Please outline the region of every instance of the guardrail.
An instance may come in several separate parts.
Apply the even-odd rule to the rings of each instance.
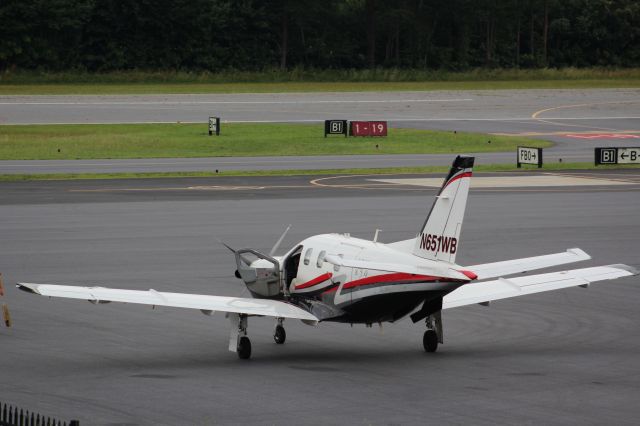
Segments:
[[[66,422],[36,413],[6,404],[0,403],[0,426],[79,426],[80,424],[78,420],[73,420]]]

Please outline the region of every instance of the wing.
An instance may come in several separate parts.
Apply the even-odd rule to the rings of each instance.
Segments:
[[[46,284],[18,283],[18,288],[28,292],[45,296],[87,300],[94,303],[120,302],[193,309],[197,309],[207,313],[218,311],[242,314],[290,318],[314,321],[319,321],[314,315],[290,303],[274,300],[175,293],[165,292],[159,292],[154,290],[142,291],[96,287],[67,286]]]
[[[460,287],[444,297],[443,302],[443,309],[453,308],[473,304],[483,304],[496,300],[514,297],[577,286],[587,286],[592,282],[607,280],[636,275],[638,271],[628,265],[613,265],[587,268],[506,279],[501,279],[489,281],[468,283]]]
[[[478,280],[505,276],[555,266],[586,260],[591,258],[587,253],[578,248],[572,248],[565,252],[533,257],[469,266],[464,268],[473,272],[478,276]]]

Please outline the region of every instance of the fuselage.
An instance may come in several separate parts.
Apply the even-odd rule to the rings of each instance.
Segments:
[[[469,281],[457,265],[423,259],[385,244],[340,234],[324,234],[307,238],[295,246],[284,256],[278,258],[283,289],[283,297],[308,309],[322,320],[357,323],[369,323],[398,320],[415,309],[426,300],[441,297]],[[405,265],[404,272],[368,268],[367,265]],[[336,256],[353,266],[336,264]],[[334,262],[327,261],[329,256]]]

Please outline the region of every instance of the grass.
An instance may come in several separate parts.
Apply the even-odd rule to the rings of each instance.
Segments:
[[[526,142],[526,146],[549,147],[551,142],[505,136],[497,136],[474,133],[459,133],[410,129],[389,129],[388,138],[346,138],[339,136],[323,137],[323,122],[313,125],[275,124],[222,123],[220,136],[208,136],[207,125],[203,124],[126,124],[92,125],[34,125],[0,126],[0,160],[144,158],[166,158],[240,156],[301,156],[324,155],[443,153],[509,151]]]
[[[297,68],[289,71],[269,70],[261,72],[248,72],[230,71],[215,73],[201,72],[197,73],[162,71],[151,72],[135,71],[100,73],[64,72],[60,73],[6,72],[0,75],[0,95],[71,94],[160,94],[183,93],[241,93],[359,91],[399,91],[506,89],[540,89],[640,87],[640,69],[577,68],[524,70],[512,69],[479,69],[463,72],[451,72],[439,70],[406,69],[340,70],[318,70]]]
[[[449,170],[449,166],[429,166],[425,167],[409,167],[366,169],[359,168],[349,169],[301,170],[232,171],[226,171],[222,173],[206,172],[165,172],[143,173],[87,173],[75,174],[71,173],[51,174],[0,174],[0,182],[36,181],[57,180],[81,180],[114,179],[157,178],[194,178],[272,176],[308,176],[331,175],[354,175],[413,174],[444,173]],[[544,171],[589,170],[599,170],[640,169],[638,165],[596,166],[592,163],[554,163],[544,165],[542,169],[534,168],[523,168],[519,169],[512,165],[507,164],[479,165],[474,167],[474,173],[491,172],[521,172]]]

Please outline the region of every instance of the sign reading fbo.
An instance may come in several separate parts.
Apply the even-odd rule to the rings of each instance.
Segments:
[[[523,147],[519,146],[517,149],[517,168],[520,168],[522,164],[529,164],[536,165],[541,169],[543,162],[542,148],[527,147]]]

